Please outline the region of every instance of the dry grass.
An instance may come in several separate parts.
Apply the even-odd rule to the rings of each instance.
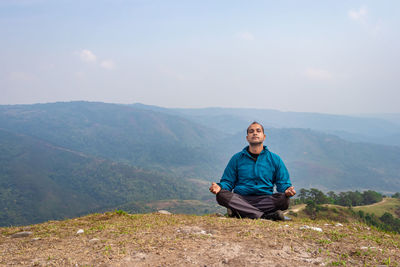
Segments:
[[[144,214],[131,215],[123,212],[101,213],[64,221],[51,221],[41,224],[24,227],[16,227],[0,228],[0,265],[35,266],[100,266],[104,264],[114,266],[228,266],[276,266],[300,266],[323,265],[372,266],[390,263],[390,266],[397,266],[400,261],[400,235],[390,234],[371,229],[360,223],[350,223],[335,227],[335,222],[323,221],[312,221],[304,219],[295,219],[289,222],[277,222],[258,220],[223,218],[211,216]],[[33,236],[22,238],[11,238],[12,234],[23,230],[32,231]],[[299,229],[304,225],[323,228],[323,232]],[[84,229],[84,234],[75,234],[79,229]]]

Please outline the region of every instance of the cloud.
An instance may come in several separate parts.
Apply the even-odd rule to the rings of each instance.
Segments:
[[[368,12],[366,8],[367,7],[362,7],[358,10],[352,10],[348,11],[348,15],[350,19],[351,19],[358,22],[365,23]]]
[[[250,41],[254,41],[255,39],[254,35],[252,33],[248,32],[240,32],[236,34],[236,37],[243,40]]]
[[[306,77],[307,77],[312,80],[331,80],[333,76],[330,72],[325,70],[312,68],[308,68],[305,72]]]
[[[77,53],[82,61],[86,63],[95,63],[95,65],[108,70],[112,70],[116,68],[116,66],[113,60],[104,60],[98,59],[96,55],[91,51],[87,49],[84,49]]]
[[[100,65],[101,67],[106,69],[111,70],[115,69],[115,63],[111,60],[105,60],[103,61],[102,61]]]
[[[96,55],[94,55],[94,53],[89,50],[85,49],[81,50],[83,51],[80,51],[79,55],[82,61],[90,63],[92,62],[96,62]]]

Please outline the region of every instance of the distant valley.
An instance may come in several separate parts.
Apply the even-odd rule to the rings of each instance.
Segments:
[[[149,203],[170,200],[175,204],[184,199],[188,211],[199,213],[212,211],[215,204],[213,197],[207,190],[209,182],[218,180],[229,158],[245,146],[245,130],[250,121],[257,120],[265,124],[267,137],[266,145],[283,158],[291,174],[292,181],[297,188],[317,188],[327,191],[364,190],[371,189],[388,194],[400,191],[400,150],[398,137],[399,129],[395,119],[389,120],[382,118],[363,118],[317,114],[281,113],[277,111],[229,109],[169,109],[138,104],[126,105],[85,102],[69,102],[44,104],[0,106],[0,225],[37,223],[45,220],[76,216],[92,212],[122,207],[134,212],[140,212],[149,208]],[[393,137],[392,145],[350,141],[362,137],[381,139],[388,136]]]

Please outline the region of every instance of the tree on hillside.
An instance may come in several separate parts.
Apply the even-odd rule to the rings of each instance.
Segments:
[[[400,198],[400,192],[396,192],[396,193],[392,195],[392,198]]]
[[[303,203],[308,204],[312,202],[318,205],[330,203],[348,207],[373,204],[381,201],[383,197],[383,195],[377,192],[371,190],[365,191],[362,193],[358,191],[352,192],[353,191],[341,192],[337,195],[333,191],[329,191],[326,196],[322,191],[315,188],[308,189],[301,188],[297,196],[294,200],[295,204]]]
[[[317,204],[325,204],[329,202],[328,199],[325,194],[321,191],[317,189],[313,188],[311,188],[309,194],[312,200]]]
[[[335,204],[343,206],[351,207],[352,206],[352,202],[348,194],[348,192],[340,192],[338,196],[337,202]]]
[[[327,193],[329,203],[333,204],[336,203],[336,202],[338,198],[338,196],[334,193],[336,192],[330,191]]]
[[[305,203],[307,198],[308,198],[308,196],[309,190],[302,188],[299,191],[298,195],[298,199],[299,199],[301,203]]]
[[[371,190],[367,190],[369,191],[364,191],[362,195],[363,195],[363,204],[366,205],[372,204],[375,203],[380,202],[383,198],[382,194],[379,193]]]

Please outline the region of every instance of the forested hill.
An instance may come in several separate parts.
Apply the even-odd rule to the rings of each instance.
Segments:
[[[113,162],[55,146],[51,144],[29,137],[0,130],[0,226],[39,223],[47,220],[73,217],[96,211],[103,211],[130,202],[136,206],[130,209],[141,212],[140,203],[172,198],[185,199],[193,199],[193,196],[201,197],[201,192],[187,180],[178,179],[169,175],[139,169],[126,164]]]
[[[123,105],[88,102],[69,102],[67,103],[58,103],[27,105],[0,106],[0,127],[11,132],[23,134],[45,141],[54,145],[109,159],[128,163],[132,165],[162,171],[172,172],[176,171],[185,176],[209,175],[218,157],[211,158],[214,153],[209,150],[218,140],[222,138],[219,132],[212,131],[205,127],[178,116],[171,115],[164,113],[134,108],[129,106]],[[222,163],[221,159],[218,163]]]
[[[147,202],[172,199],[196,199],[215,204],[213,197],[207,190],[209,181],[218,181],[231,155],[241,150],[246,144],[244,126],[241,132],[234,134],[223,127],[209,125],[205,126],[183,115],[167,109],[148,110],[137,106],[86,102],[69,102],[45,104],[0,106],[0,210],[0,223],[32,223],[44,218],[57,218],[73,216],[88,212],[122,206],[132,211],[140,211],[142,201]],[[317,188],[326,191],[366,190],[370,189],[384,193],[394,193],[400,191],[400,148],[393,146],[376,145],[346,141],[336,136],[308,129],[271,128],[266,127],[267,146],[282,157],[288,168],[294,185],[298,188]],[[234,120],[225,124],[235,124]]]

